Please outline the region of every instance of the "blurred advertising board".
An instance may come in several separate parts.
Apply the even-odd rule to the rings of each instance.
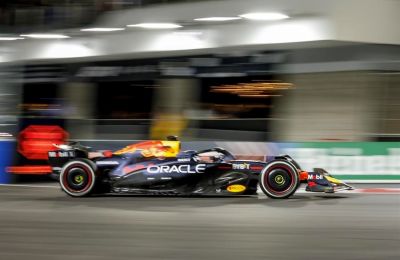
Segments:
[[[400,142],[307,142],[305,143],[291,143],[281,144],[281,151],[286,154],[290,155],[300,163],[305,170],[312,170],[312,168],[324,168],[333,175],[340,176],[340,179],[352,181],[367,182],[400,182]]]

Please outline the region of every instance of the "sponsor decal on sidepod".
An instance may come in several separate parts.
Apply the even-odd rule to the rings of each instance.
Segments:
[[[147,167],[147,171],[150,173],[202,173],[205,171],[206,165],[204,164],[199,164],[194,167],[191,168],[191,165],[171,165],[173,166],[165,165],[159,166],[155,165]]]
[[[242,185],[237,184],[235,185],[231,185],[227,187],[227,190],[230,192],[236,193],[238,192],[242,192],[247,189],[246,188],[246,187]]]

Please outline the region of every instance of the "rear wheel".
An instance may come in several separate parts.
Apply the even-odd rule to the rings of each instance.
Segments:
[[[62,190],[71,196],[76,197],[81,197],[86,196],[92,193],[94,189],[95,185],[96,178],[95,173],[94,166],[92,162],[84,160],[75,160],[67,163],[62,169],[60,175],[60,182]]]
[[[295,166],[288,162],[283,160],[275,160],[268,164],[262,171],[260,175],[260,186],[262,190],[268,197],[276,199],[280,199],[287,198],[294,194],[298,187],[300,183],[298,173]]]

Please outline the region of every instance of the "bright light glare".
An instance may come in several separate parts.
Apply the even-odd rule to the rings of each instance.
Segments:
[[[0,41],[10,41],[24,39],[23,37],[0,37]]]
[[[80,31],[97,32],[103,32],[120,31],[125,30],[125,28],[84,28],[86,29],[81,29]]]
[[[238,20],[242,18],[240,17],[206,17],[202,18],[197,18],[193,20],[198,21],[202,21],[209,22],[207,21],[211,22],[216,21],[214,22],[225,21]]]
[[[77,43],[72,43],[64,41],[56,41],[52,43],[47,45],[40,54],[41,57],[52,59],[55,58],[63,58],[84,57],[91,56],[94,54],[92,50],[84,45],[85,44]]]
[[[24,34],[19,36],[26,37],[40,39],[59,39],[70,38],[69,36],[60,34]]]
[[[262,20],[267,21],[280,20],[289,18],[289,16],[281,13],[246,13],[248,14],[243,14],[239,16],[250,20]]]
[[[183,27],[181,25],[172,23],[140,23],[138,24],[126,25],[129,27],[136,27],[148,29],[171,29]]]
[[[182,32],[177,33],[173,32],[173,33],[167,32],[169,33],[161,34],[150,44],[152,45],[148,46],[151,50],[164,51],[179,50],[200,49],[205,48],[210,46],[206,42],[202,40],[202,37],[198,37],[201,35],[196,35],[181,33]]]
[[[251,42],[254,44],[266,44],[292,42],[296,42],[315,41],[323,39],[330,37],[329,30],[327,30],[327,27],[322,24],[315,23],[315,21],[307,21],[289,21],[285,23],[278,23],[270,25],[262,26],[258,27],[254,32],[251,38]]]

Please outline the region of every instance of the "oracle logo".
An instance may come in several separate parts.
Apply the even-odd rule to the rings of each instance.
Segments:
[[[173,166],[167,165],[158,166],[156,165],[147,167],[147,171],[150,173],[202,173],[206,170],[206,165],[204,164],[199,164],[194,167],[190,165],[171,165]]]

